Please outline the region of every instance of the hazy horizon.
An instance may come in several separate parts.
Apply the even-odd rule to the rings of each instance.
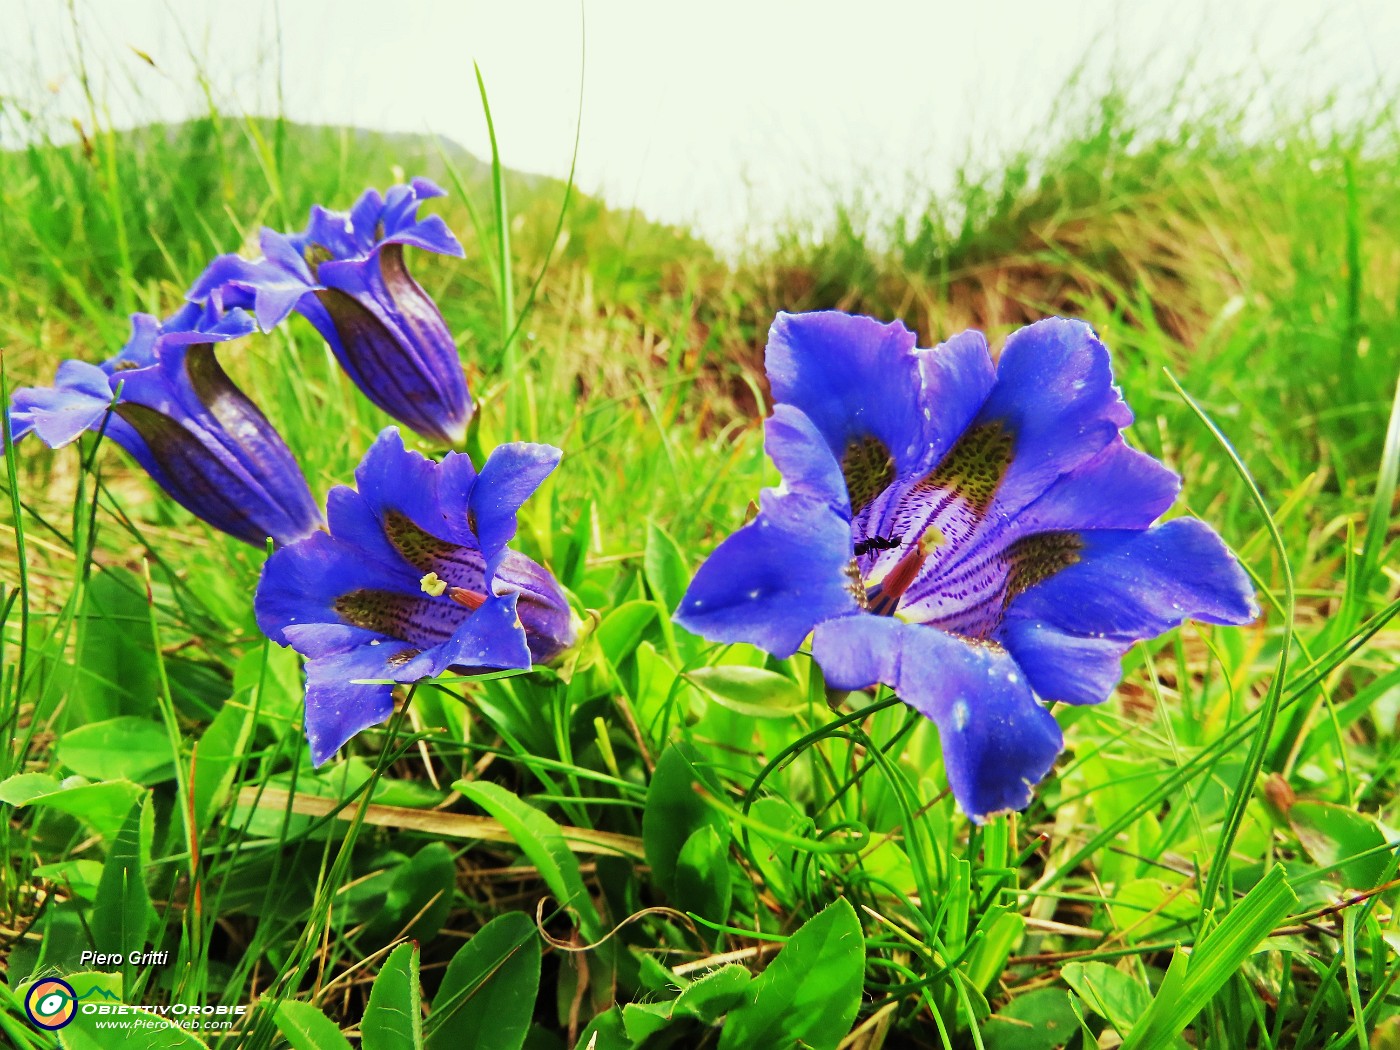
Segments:
[[[568,175],[583,85],[577,176],[580,188],[662,221],[691,226],[723,247],[734,247],[795,215],[808,216],[835,200],[861,196],[880,209],[899,209],[914,189],[945,187],[965,160],[991,167],[1018,145],[1034,146],[1071,76],[1085,99],[1118,85],[1147,108],[1191,108],[1234,97],[1263,126],[1282,109],[1330,98],[1345,112],[1396,88],[1396,76],[1379,61],[1400,46],[1400,6],[1358,0],[1330,5],[1241,3],[1226,11],[1200,0],[1172,6],[1093,0],[1047,6],[1014,0],[969,9],[946,4],[876,3],[856,22],[835,6],[712,4],[703,21],[639,0],[583,5],[403,4],[387,23],[369,3],[251,1],[238,9],[195,2],[178,11],[159,0],[78,4],[79,38],[65,9],[33,0],[0,0],[0,19],[17,28],[0,47],[0,91],[51,133],[93,120],[78,71],[85,64],[101,122],[121,127],[198,116],[212,102],[225,111],[387,131],[442,134],[482,157],[490,153],[471,63],[481,63],[504,163],[515,169],[560,177]],[[0,140],[15,143],[15,128],[6,122]]]

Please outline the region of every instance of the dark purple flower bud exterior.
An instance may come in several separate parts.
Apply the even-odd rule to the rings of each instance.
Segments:
[[[239,309],[225,312],[212,303],[202,308],[190,304],[162,324],[149,314],[132,315],[133,336],[120,353],[99,366],[72,359],[60,364],[53,387],[17,389],[9,412],[13,438],[32,432],[53,449],[68,444],[85,431],[99,431],[125,449],[173,499],[212,526],[252,545],[262,547],[270,536],[278,545],[296,541],[321,527],[322,517],[292,452],[256,405],[234,385],[217,361],[213,346],[254,331],[253,319]]]
[[[427,179],[416,179],[409,185],[394,186],[384,195],[368,190],[348,213],[314,207],[306,230],[288,235],[264,229],[261,236],[262,258],[250,261],[231,254],[215,259],[188,294],[196,303],[219,293],[227,303],[252,309],[262,329],[271,330],[294,311],[304,316],[327,342],[344,370],[371,402],[423,436],[445,445],[460,444],[473,409],[456,345],[436,303],[409,273],[404,258],[404,246],[460,257],[463,250],[440,216],[417,217],[420,203],[444,193]]]

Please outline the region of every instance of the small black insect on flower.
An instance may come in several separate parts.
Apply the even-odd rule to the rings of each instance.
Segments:
[[[886,551],[896,549],[902,544],[903,536],[895,536],[887,537],[874,536],[855,543],[854,548],[854,555],[860,557],[878,551]]]

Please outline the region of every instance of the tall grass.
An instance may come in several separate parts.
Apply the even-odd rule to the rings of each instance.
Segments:
[[[29,147],[0,155],[0,337],[6,385],[47,381],[68,355],[100,360],[121,345],[128,308],[168,311],[214,253],[251,244],[259,224],[298,223],[311,202],[345,206],[362,187],[427,173],[455,189],[443,213],[477,238],[464,263],[416,257],[415,272],[442,306],[468,363],[483,449],[513,439],[550,441],[566,450],[564,465],[522,518],[521,549],[553,567],[589,625],[580,650],[557,670],[471,683],[420,685],[392,723],[317,772],[305,757],[296,659],[257,636],[249,599],[263,556],[215,534],[163,499],[114,449],[90,439],[65,452],[6,446],[0,721],[13,730],[1,760],[0,1028],[17,1047],[54,1045],[27,1025],[16,990],[36,971],[76,969],[76,954],[111,926],[112,871],[139,870],[154,907],[117,935],[171,950],[170,968],[126,968],[125,1001],[255,1004],[224,1046],[336,1045],[297,1005],[307,1003],[356,1034],[376,1016],[371,989],[420,980],[429,1011],[429,1040],[452,1030],[454,1004],[535,987],[512,968],[542,946],[527,1046],[732,1045],[710,1021],[746,1032],[738,998],[710,1017],[673,1001],[726,964],[758,970],[844,898],[853,906],[863,952],[851,1046],[1339,1048],[1395,1038],[1395,784],[1400,690],[1394,568],[1400,303],[1400,150],[1387,107],[1348,122],[1300,114],[1247,136],[1235,111],[1214,111],[1181,124],[1101,98],[1041,153],[966,173],[953,192],[895,223],[842,208],[816,232],[797,232],[731,266],[702,243],[576,194],[559,224],[566,188],[463,157],[451,144],[214,113],[180,126],[121,132],[85,124],[80,142],[59,143],[7,104]],[[887,697],[855,697],[834,714],[806,657],[774,662],[746,646],[708,647],[668,621],[686,576],[770,480],[759,427],[766,400],[760,346],[774,310],[839,307],[906,319],[928,343],[972,323],[999,335],[1051,311],[1086,317],[1113,349],[1139,445],[1185,478],[1185,508],[1216,525],[1258,582],[1265,614],[1240,631],[1191,625],[1139,647],[1125,661],[1125,679],[1112,702],[1058,713],[1071,748],[1028,812],[974,829],[945,792],[933,730]],[[314,491],[346,480],[383,421],[349,385],[308,327],[251,342],[224,357],[306,467]],[[474,984],[462,984],[459,953],[519,929]],[[703,667],[743,668],[762,687],[739,698],[707,686]],[[819,955],[807,977],[834,988],[839,955]],[[54,779],[78,773],[90,781],[78,806]],[[694,857],[666,834],[697,833]],[[814,1031],[813,1045],[836,1045],[845,1032]]]

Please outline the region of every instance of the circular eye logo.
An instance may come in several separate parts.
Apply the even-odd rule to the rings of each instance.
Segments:
[[[30,1020],[36,1027],[51,1031],[61,1029],[71,1022],[76,1014],[76,994],[71,985],[61,979],[49,978],[34,983],[25,995],[24,1006]]]

